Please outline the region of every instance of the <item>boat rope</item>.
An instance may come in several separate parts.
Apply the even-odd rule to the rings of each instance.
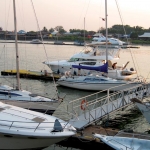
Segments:
[[[119,8],[119,5],[117,0],[115,0],[119,14],[123,28],[125,34],[127,34],[124,26],[124,22],[122,17],[121,12]],[[129,48],[133,62],[135,68],[136,70],[136,66],[134,61],[133,54],[130,48]],[[129,43],[129,41],[127,37],[126,38],[128,45]],[[137,75],[138,77],[138,73],[137,71]]]
[[[48,55],[46,50],[45,45],[43,41],[43,37],[41,32],[39,24],[35,10],[34,5],[32,0],[31,1],[31,2],[34,13],[37,24],[37,25],[40,35],[44,49],[46,55],[47,63],[48,61]],[[57,98],[59,99],[59,95],[56,85],[53,72],[52,71],[52,76],[55,89],[57,94]]]

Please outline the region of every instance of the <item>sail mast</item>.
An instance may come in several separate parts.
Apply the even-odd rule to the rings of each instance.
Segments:
[[[108,35],[107,22],[107,0],[105,0],[105,21],[106,35],[106,61],[108,64],[108,42],[107,44],[108,40]]]
[[[84,18],[84,47],[85,45],[85,16]]]
[[[16,89],[19,90],[20,90],[20,84],[19,71],[19,58],[18,47],[18,43],[17,30],[17,24],[16,13],[16,9],[15,0],[13,0],[13,4],[14,16],[14,27],[15,37],[15,41],[16,55],[16,65],[17,79],[17,84]]]

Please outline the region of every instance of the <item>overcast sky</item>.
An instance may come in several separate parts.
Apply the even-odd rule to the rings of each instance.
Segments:
[[[59,25],[63,26],[65,30],[69,31],[69,29],[84,29],[84,16],[85,18],[85,30],[92,30],[97,31],[101,27],[105,27],[105,22],[100,19],[105,17],[105,0],[32,0],[33,2],[36,13],[39,23],[41,30],[44,26],[48,29],[53,28]],[[145,28],[150,28],[150,0],[107,0],[108,8],[107,6],[108,12],[108,28],[115,24],[122,24],[120,19],[119,14],[116,3],[116,1],[118,2],[120,11],[121,11],[122,17],[125,25],[127,24],[131,26],[137,26],[135,25],[141,26]],[[22,29],[28,31],[32,30],[37,31],[37,25],[31,3],[31,0],[16,0],[17,14],[18,30]],[[1,9],[0,18],[0,26],[5,30],[13,30],[13,0],[0,0],[0,11]]]

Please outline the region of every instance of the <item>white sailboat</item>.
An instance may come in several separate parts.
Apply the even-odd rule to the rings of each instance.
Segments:
[[[13,105],[18,106],[24,108],[30,109],[42,112],[46,112],[50,114],[52,114],[59,105],[61,102],[61,100],[57,99],[59,100],[52,99],[37,95],[25,90],[21,90],[20,86],[19,69],[19,60],[18,47],[17,30],[17,26],[16,11],[15,0],[13,5],[14,9],[14,22],[15,38],[16,56],[16,61],[17,79],[17,84],[16,88],[11,87],[6,85],[0,85],[0,101],[4,103]]]
[[[62,120],[59,119],[53,116],[40,113],[28,110],[14,106],[5,104],[1,102],[0,103],[0,144],[0,149],[4,150],[31,149],[41,149],[47,147],[51,145],[67,138],[74,135],[75,133],[75,128]]]
[[[147,100],[148,101],[144,101],[144,102],[137,99],[138,98],[135,98],[131,99],[132,102],[136,104],[136,105],[139,109],[150,125],[150,102],[149,98],[145,100]]]
[[[125,138],[126,133],[124,133],[124,136],[109,136],[98,134],[94,134],[94,137],[99,139],[103,141],[103,142],[116,150],[149,150],[150,146],[150,142],[149,138],[150,138],[149,136],[147,140],[146,138],[148,137],[140,134],[136,135],[137,134],[128,134],[127,138],[126,136]]]
[[[106,63],[99,67],[91,67],[79,65],[80,66],[72,65],[72,67],[77,68],[79,73],[81,69],[86,69],[99,71],[105,73],[103,74],[98,74],[96,75],[94,74],[82,76],[71,76],[71,73],[66,72],[65,76],[61,77],[57,82],[57,84],[68,87],[79,89],[99,91],[100,90],[110,89],[111,91],[122,90],[131,87],[136,86],[140,83],[134,82],[130,82],[122,80],[118,80],[114,79],[108,77],[107,73],[108,73],[108,53],[108,42],[106,42]],[[108,41],[107,39],[108,35],[107,24],[107,4],[105,4],[105,10],[106,34],[106,41]]]
[[[74,76],[70,77],[66,76],[61,77],[57,82],[57,84],[63,86],[78,89],[84,90],[97,91],[109,89],[111,91],[115,91],[127,89],[131,87],[137,86],[141,84],[138,82],[131,82],[123,80],[118,80],[107,77],[96,75],[90,75],[88,76]]]

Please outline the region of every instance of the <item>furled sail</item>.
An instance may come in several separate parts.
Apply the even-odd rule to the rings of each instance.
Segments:
[[[76,65],[72,65],[73,68],[84,69],[89,70],[93,70],[103,72],[108,73],[108,63],[103,64],[105,65],[95,67],[93,66],[88,66]]]

